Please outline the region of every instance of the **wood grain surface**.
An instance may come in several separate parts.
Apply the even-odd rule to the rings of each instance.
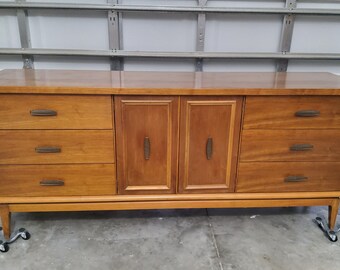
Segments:
[[[123,96],[119,97],[115,97],[115,103],[117,139],[117,178],[120,194],[138,194],[167,193],[174,193],[177,180],[178,156],[178,110],[179,112],[178,98],[170,97],[134,97]],[[145,150],[145,139],[149,142],[149,149]],[[149,151],[149,158],[146,160],[145,151]]]
[[[50,96],[44,95],[0,95],[0,129],[112,129],[112,111],[111,96],[76,96],[54,95]],[[31,110],[52,110],[56,112],[57,116],[31,116]]]
[[[281,97],[274,96],[270,97],[247,97],[246,101],[244,121],[243,129],[340,129],[340,97]],[[296,112],[305,110],[315,110],[320,112],[320,115],[315,117],[296,117]]]
[[[126,210],[149,209],[171,209],[176,208],[176,209],[199,208],[240,208],[263,207],[285,207],[308,206],[312,206],[335,205],[336,198],[317,198],[311,199],[291,199],[287,200],[281,199],[259,200],[235,200],[213,201],[215,200],[207,201],[204,200],[200,201],[163,201],[161,200],[157,202],[137,202],[133,203],[127,202],[90,203],[73,203],[51,204],[13,204],[9,205],[9,210],[13,212],[39,212],[62,211],[82,211],[115,210]]]
[[[119,71],[93,71],[57,70],[21,70],[5,70],[0,72],[0,93],[35,93],[58,94],[85,94],[158,95],[279,95],[340,95],[340,77],[329,73],[319,73],[313,72],[309,73],[297,72],[288,73],[280,72],[253,72],[249,73],[243,72],[163,72]]]
[[[334,129],[336,130],[244,130],[242,134],[241,156],[240,157],[241,162],[264,161],[313,161],[317,162],[332,161],[340,161],[340,130]],[[312,147],[308,150],[297,151],[292,149],[305,144],[307,144]]]
[[[0,205],[0,214],[1,222],[2,226],[3,234],[6,240],[9,240],[11,233],[11,214],[8,205]]]
[[[113,131],[107,130],[45,130],[0,130],[0,164],[48,164],[87,163],[114,163],[113,135]],[[57,147],[61,149],[60,153],[36,153],[36,147]]]
[[[99,196],[54,196],[44,197],[40,196],[30,197],[26,197],[18,196],[14,197],[10,196],[0,196],[0,204],[17,204],[32,203],[30,204],[39,203],[82,203],[105,202],[131,202],[129,203],[147,201],[187,201],[232,200],[255,200],[259,199],[263,200],[278,199],[295,199],[328,198],[340,198],[340,191],[309,191],[307,192],[254,192],[244,193],[240,192],[232,193],[206,194],[169,194],[137,195],[119,195],[107,196],[103,195]]]
[[[181,129],[180,134],[179,193],[205,193],[232,192],[234,188],[236,169],[242,102],[242,98],[206,97],[186,97],[181,99]],[[208,152],[208,140],[210,140],[210,155]]]
[[[335,191],[340,189],[340,162],[256,162],[254,163],[240,163],[239,167],[237,183],[237,192],[282,192],[317,191]],[[285,178],[289,176],[303,176],[309,178],[301,182],[285,182]]]
[[[112,195],[116,194],[116,185],[115,164],[89,164],[85,165],[9,165],[0,165],[0,196],[24,196],[81,196]],[[41,186],[40,181],[56,180],[65,182],[63,186]]]

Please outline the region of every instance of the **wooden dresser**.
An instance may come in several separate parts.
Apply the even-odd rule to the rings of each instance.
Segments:
[[[338,211],[340,192],[340,77],[326,73],[244,73],[134,72],[23,70],[5,70],[0,73],[0,213],[5,236],[10,236],[10,212],[21,212],[150,209],[181,208],[276,207],[329,205],[329,227],[334,228]]]

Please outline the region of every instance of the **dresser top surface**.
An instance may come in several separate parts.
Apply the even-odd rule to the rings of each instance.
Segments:
[[[17,70],[4,70],[0,72],[0,93],[22,93],[71,94],[119,94],[182,95],[268,95],[340,95],[340,76],[329,73],[283,72],[278,73],[272,72],[251,72],[247,73],[235,72],[152,72],[126,71],[90,71],[60,70],[29,70],[19,69]]]

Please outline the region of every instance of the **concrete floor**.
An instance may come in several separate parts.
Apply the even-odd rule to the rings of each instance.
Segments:
[[[325,207],[306,208],[241,209],[215,209],[144,211],[61,213],[26,213],[13,215],[14,228],[25,227],[31,232],[32,238],[28,241],[19,240],[11,246],[8,253],[0,254],[0,270],[7,270],[64,270],[68,269],[77,270],[109,269],[120,270],[225,270],[229,269],[248,270],[274,270],[278,269],[291,270],[299,269],[310,270],[340,270],[340,242],[332,243],[325,238],[322,233],[311,220],[318,214],[328,215]]]

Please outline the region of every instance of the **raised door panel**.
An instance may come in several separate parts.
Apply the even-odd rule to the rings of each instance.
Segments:
[[[181,100],[181,131],[180,138],[179,193],[233,192],[234,188],[240,125],[242,98],[192,98],[188,97]]]
[[[174,193],[177,179],[178,125],[178,98],[170,97],[115,97],[115,103],[117,135],[117,179],[120,194],[145,194]]]

